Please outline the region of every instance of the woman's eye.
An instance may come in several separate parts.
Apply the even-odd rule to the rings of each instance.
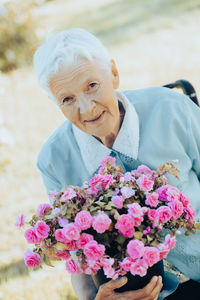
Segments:
[[[91,82],[89,85],[89,89],[88,87],[89,90],[94,88],[98,86],[98,82]]]
[[[73,99],[73,97],[65,97],[62,102],[63,104],[69,102],[71,102]]]

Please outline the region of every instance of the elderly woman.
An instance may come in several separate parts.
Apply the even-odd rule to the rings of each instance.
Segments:
[[[126,171],[136,168],[141,164],[147,165],[151,168],[156,168],[161,164],[178,158],[181,182],[173,178],[169,178],[170,183],[177,186],[182,191],[190,196],[191,201],[199,217],[200,201],[200,109],[185,96],[181,94],[162,87],[154,87],[137,90],[119,91],[119,74],[115,63],[99,40],[88,32],[82,29],[69,29],[57,33],[39,47],[34,56],[34,65],[39,85],[46,90],[49,96],[57,105],[67,119],[48,139],[39,153],[37,165],[41,173],[47,193],[53,190],[59,191],[69,185],[81,185],[92,177],[97,170],[100,162],[104,157],[110,155],[116,158],[117,164],[122,166]],[[160,277],[153,277],[149,284],[142,289],[126,292],[121,294],[115,293],[114,289],[126,284],[126,278],[112,280],[104,285],[97,291],[92,280],[89,275],[72,275],[72,283],[80,300],[123,299],[141,300],[154,299],[184,299],[184,292],[179,296],[174,292],[179,284],[176,276],[167,272],[163,284]],[[178,236],[176,246],[168,256],[168,260],[190,279],[189,285],[196,283],[195,287],[199,288],[200,274],[200,234],[196,233],[186,239],[184,234]]]

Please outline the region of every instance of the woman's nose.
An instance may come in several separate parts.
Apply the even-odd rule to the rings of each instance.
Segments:
[[[79,104],[80,114],[83,114],[87,112],[92,110],[95,106],[95,102],[91,99],[86,97],[80,97],[79,100]]]

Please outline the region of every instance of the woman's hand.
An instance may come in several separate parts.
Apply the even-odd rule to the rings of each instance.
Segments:
[[[94,300],[157,300],[162,287],[163,286],[162,281],[162,277],[160,276],[158,277],[154,276],[150,281],[144,288],[132,291],[125,292],[121,293],[116,293],[113,289],[119,288],[125,284],[126,284],[128,278],[124,277],[120,278],[116,280],[111,280],[105,284],[101,285],[96,296]]]

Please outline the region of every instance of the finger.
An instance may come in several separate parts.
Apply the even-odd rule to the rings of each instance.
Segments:
[[[145,299],[145,297],[149,297],[151,294],[153,290],[156,286],[156,285],[158,278],[157,276],[154,276],[150,281],[144,288],[132,291],[127,291],[120,294],[124,296],[124,298],[128,297],[126,298],[130,297],[130,299],[135,299],[133,300],[141,299]]]
[[[153,297],[151,298],[156,300],[158,297],[163,285],[162,281],[162,277],[160,276],[159,276],[157,281],[156,286],[152,292],[151,296]]]
[[[99,289],[101,292],[102,293],[106,295],[106,294],[110,294],[114,289],[119,288],[126,284],[127,282],[127,277],[122,277],[120,278],[119,278],[115,280],[113,280],[113,279],[106,283],[100,286],[100,289]]]
[[[138,290],[144,297],[147,296],[149,296],[155,288],[157,283],[158,278],[157,276],[153,276],[148,284],[142,289]]]

